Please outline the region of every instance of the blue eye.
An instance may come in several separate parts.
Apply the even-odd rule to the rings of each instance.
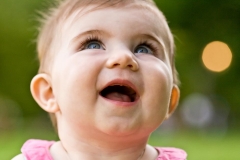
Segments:
[[[93,42],[89,42],[86,46],[86,49],[102,49],[102,47],[100,43],[96,41],[91,41]]]
[[[137,53],[144,53],[151,54],[152,51],[147,47],[143,45],[142,46],[138,46],[135,50],[134,52]]]

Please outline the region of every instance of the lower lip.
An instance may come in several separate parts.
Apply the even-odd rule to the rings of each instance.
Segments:
[[[127,102],[117,101],[109,99],[106,98],[100,95],[100,97],[101,97],[105,100],[119,107],[131,107],[135,106],[138,102],[138,100],[137,100],[133,102]]]

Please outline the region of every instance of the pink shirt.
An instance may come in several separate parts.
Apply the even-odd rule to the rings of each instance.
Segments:
[[[53,159],[49,151],[49,149],[53,143],[55,143],[54,141],[36,140],[28,140],[27,143],[26,141],[21,149],[21,150],[26,159],[27,160],[53,160]],[[158,147],[156,148],[159,153],[158,158],[155,160],[186,160],[187,155],[186,152],[180,149],[174,148],[162,148]]]

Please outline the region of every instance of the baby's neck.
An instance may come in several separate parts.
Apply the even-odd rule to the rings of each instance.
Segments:
[[[119,137],[115,138],[110,136],[106,138],[101,137],[101,139],[97,138],[84,137],[64,136],[60,137],[61,141],[56,143],[52,146],[50,151],[52,155],[54,160],[60,160],[64,159],[75,160],[83,159],[86,160],[91,160],[95,159],[102,160],[143,160],[145,159],[150,160],[149,157],[154,160],[157,155],[156,151],[151,147],[147,145],[148,137],[140,139],[131,139],[127,137]]]
[[[54,160],[60,160],[64,159],[65,160],[77,160],[81,159],[88,160],[96,160],[94,159],[101,160],[123,160],[121,159],[128,160],[154,160],[157,158],[158,154],[154,148],[148,145],[147,144],[141,152],[141,154],[139,151],[135,150],[128,149],[117,152],[113,152],[109,153],[101,152],[103,150],[99,151],[96,155],[96,151],[94,151],[94,153],[90,151],[86,152],[79,152],[75,151],[67,152],[63,146],[61,142],[56,142],[51,148],[51,153],[53,157]]]
[[[118,151],[114,151],[103,149],[98,148],[98,149],[93,148],[89,149],[89,147],[85,148],[81,150],[74,149],[65,149],[62,143],[60,142],[56,142],[51,149],[51,153],[54,159],[55,160],[62,160],[63,156],[65,160],[80,160],[78,159],[91,160],[95,159],[102,160],[123,160],[121,159],[130,160],[140,160],[143,156],[145,151],[145,147],[142,147],[141,150],[136,148],[129,148],[124,150]],[[60,155],[59,154],[59,153],[64,153]]]

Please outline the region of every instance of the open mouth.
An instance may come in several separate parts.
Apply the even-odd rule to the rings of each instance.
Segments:
[[[100,93],[100,95],[108,99],[116,101],[127,102],[134,102],[136,101],[138,96],[137,95],[136,91],[130,87],[121,85],[111,85],[113,86],[109,86],[103,89]]]

